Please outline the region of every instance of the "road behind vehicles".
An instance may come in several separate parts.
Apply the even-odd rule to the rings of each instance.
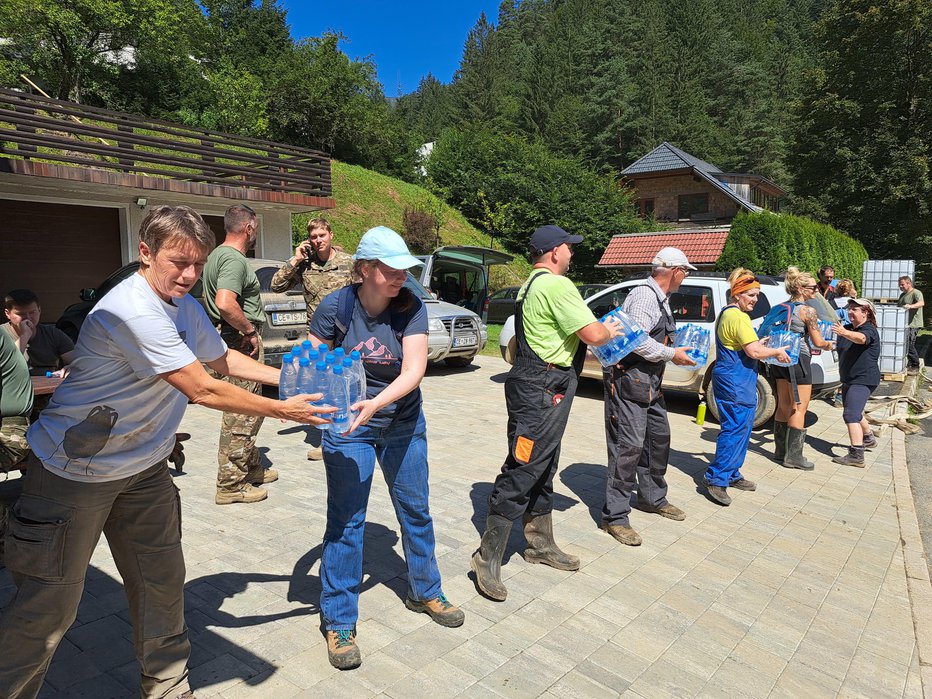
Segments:
[[[716,317],[727,304],[729,286],[726,277],[718,273],[693,272],[670,299],[670,306],[678,325],[692,323],[714,332]],[[713,341],[707,366],[696,370],[668,363],[664,374],[663,389],[682,391],[705,396],[710,412],[718,420],[718,411],[711,384],[711,370],[716,358],[715,345]],[[813,351],[812,363],[813,379],[813,396],[834,391],[840,384],[836,351]],[[646,274],[611,286],[585,300],[598,319],[609,311],[622,305],[631,289],[646,282]],[[758,328],[763,318],[773,306],[789,299],[781,280],[760,276],[761,294],[751,316],[754,327]],[[776,409],[775,383],[765,374],[760,374],[757,382],[758,404],[754,424],[757,428],[770,420]],[[514,335],[514,315],[506,321],[498,340],[503,358],[510,361],[507,345]],[[591,352],[587,352],[582,377],[602,380],[602,367]]]

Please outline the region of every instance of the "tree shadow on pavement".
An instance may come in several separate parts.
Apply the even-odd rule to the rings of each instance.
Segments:
[[[472,522],[479,536],[484,532],[488,513],[488,504],[489,496],[492,490],[493,484],[486,482],[477,482],[472,485],[470,495],[473,511]],[[525,548],[526,543],[523,533],[523,525],[520,517],[513,526],[506,549],[503,562],[510,560],[511,555]],[[577,500],[565,496],[558,493],[554,493],[553,499],[555,511],[564,511],[577,504]]]

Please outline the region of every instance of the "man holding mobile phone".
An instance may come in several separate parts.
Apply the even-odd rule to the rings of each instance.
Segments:
[[[272,278],[270,285],[272,291],[278,293],[284,292],[291,288],[298,277],[302,280],[308,321],[312,318],[314,312],[322,299],[330,293],[352,282],[353,261],[352,256],[333,246],[333,233],[329,223],[324,217],[315,217],[307,223],[308,240],[302,242],[296,247],[294,256],[283,265]],[[318,442],[308,453],[308,460],[322,460],[322,452]],[[312,435],[319,440],[320,433],[312,430]]]

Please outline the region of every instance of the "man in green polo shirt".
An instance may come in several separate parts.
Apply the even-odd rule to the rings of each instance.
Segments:
[[[619,334],[620,323],[616,320],[600,323],[585,304],[572,281],[564,276],[572,260],[572,246],[582,241],[581,235],[571,235],[553,224],[536,229],[530,241],[533,271],[517,296],[515,320],[516,347],[512,366],[505,383],[505,396],[508,413],[509,452],[491,491],[486,526],[479,548],[472,557],[471,564],[480,591],[493,600],[503,601],[508,593],[501,580],[501,562],[513,522],[522,517],[527,544],[523,557],[530,563],[541,563],[563,570],[578,570],[580,563],[578,557],[566,554],[555,543],[552,526],[553,480],[559,461],[560,446],[577,385],[577,375],[585,355],[585,344],[602,345]]]
[[[257,218],[250,206],[234,205],[224,215],[225,240],[210,253],[203,272],[204,296],[207,312],[229,348],[247,354],[262,363],[264,353],[259,333],[265,321],[260,294],[260,283],[245,254],[254,247],[257,237]],[[257,502],[267,498],[268,490],[257,486],[277,480],[278,472],[274,469],[265,469],[260,465],[256,438],[263,421],[262,417],[223,412],[219,442],[216,504],[224,504]],[[261,393],[261,384],[216,374],[215,377],[257,394]]]

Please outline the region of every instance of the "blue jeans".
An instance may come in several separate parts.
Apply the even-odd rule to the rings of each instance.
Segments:
[[[320,573],[322,586],[321,610],[326,630],[354,629],[358,616],[358,599],[362,581],[363,545],[366,511],[376,460],[380,465],[389,490],[401,530],[401,538],[408,571],[409,597],[419,601],[434,599],[442,593],[440,576],[435,556],[435,540],[428,502],[428,469],[425,419],[421,411],[415,420],[394,423],[383,427],[363,426],[347,437],[325,430],[322,443],[328,488],[327,524],[323,543]]]

